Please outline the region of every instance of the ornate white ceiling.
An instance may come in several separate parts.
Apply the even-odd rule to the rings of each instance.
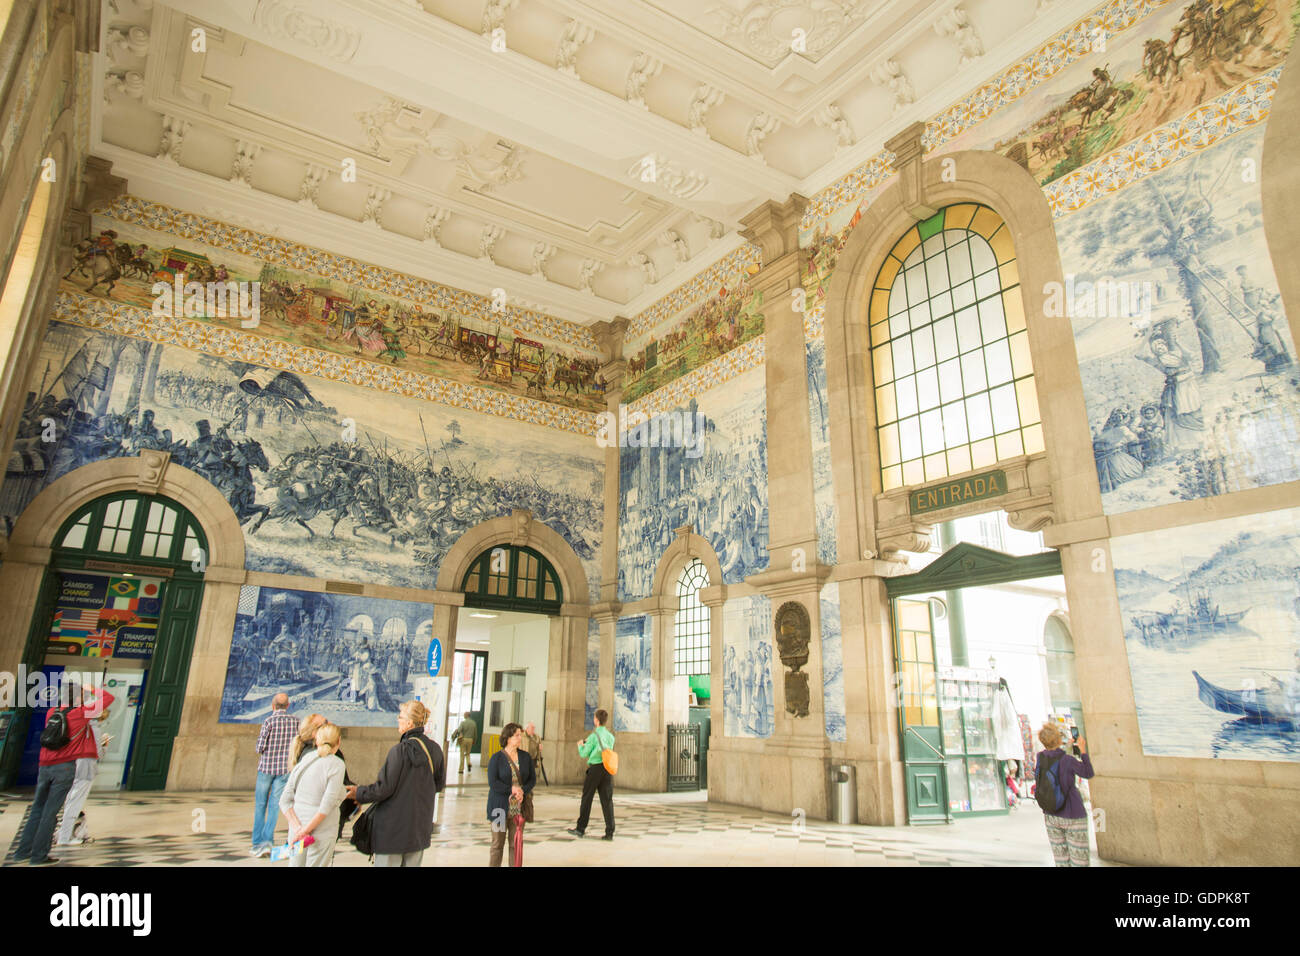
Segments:
[[[814,193],[877,152],[906,123],[934,114],[1091,8],[1072,0],[456,0],[104,0],[102,53],[98,54],[93,149],[129,179],[131,193],[482,293],[499,287],[520,304],[583,323],[637,312],[741,243],[734,229],[740,217],[765,200]]]

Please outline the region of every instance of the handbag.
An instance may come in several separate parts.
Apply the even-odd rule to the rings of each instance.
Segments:
[[[369,857],[374,855],[373,844],[373,807],[365,809],[356,817],[353,823],[350,843],[364,856]]]
[[[525,792],[521,804],[521,813],[525,823],[530,823],[534,822],[534,808],[532,792]]]

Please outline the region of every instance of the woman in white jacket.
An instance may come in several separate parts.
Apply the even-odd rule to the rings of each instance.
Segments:
[[[303,757],[294,768],[281,794],[280,807],[289,823],[289,843],[295,843],[310,834],[316,841],[307,846],[305,852],[290,856],[290,866],[324,867],[331,866],[339,828],[339,805],[345,795],[344,783],[345,767],[343,760],[336,755],[340,741],[340,729],[335,725],[327,723],[320,727],[315,736],[316,751]]]

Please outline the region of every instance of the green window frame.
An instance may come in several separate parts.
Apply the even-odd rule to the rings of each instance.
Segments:
[[[179,503],[165,496],[126,492],[106,495],[81,508],[64,522],[54,539],[54,551],[62,559],[98,559],[177,568],[188,567],[198,573],[206,568],[208,553],[206,537],[197,519]]]
[[[542,555],[532,548],[501,544],[485,550],[471,564],[462,581],[462,590],[466,597],[466,606],[507,610],[531,611],[548,614],[558,614],[564,599],[559,577],[551,563]]]
[[[993,209],[973,202],[950,205],[909,229],[893,248],[878,273],[870,299],[869,319],[876,420],[883,491],[937,480],[1045,449],[1015,251],[1009,228]]]

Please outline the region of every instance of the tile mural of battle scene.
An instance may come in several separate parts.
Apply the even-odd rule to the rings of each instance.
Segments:
[[[0,512],[9,525],[43,487],[86,463],[158,449],[170,452],[173,461],[202,475],[226,497],[244,527],[248,569],[426,588],[434,586],[442,557],[468,527],[524,507],[569,542],[596,587],[602,524],[602,452],[589,438],[322,379],[192,352],[178,347],[52,321],[33,378],[0,498]]]
[[[1300,762],[1300,511],[1291,509],[1169,529],[1157,536],[1142,534],[1113,539],[1111,546],[1121,615],[1143,749],[1147,755]]]
[[[400,704],[418,692],[418,683],[427,679],[426,655],[433,636],[431,606],[410,602],[245,585],[241,590],[219,719],[223,723],[257,723],[270,714],[272,697],[281,690],[289,695],[296,711],[320,713],[338,726],[393,726]]]
[[[1296,352],[1266,248],[1258,183],[1244,180],[1242,163],[1259,157],[1264,129],[1255,127],[1065,218],[1057,227],[1063,269],[1077,284],[1102,280],[1146,286],[1154,292],[1149,316],[1088,315],[1077,307],[1071,316],[1105,510],[1114,513],[1285,482],[1300,477],[1300,375],[1295,362]]]
[[[1289,51],[1300,13],[1292,0],[1195,0],[1158,9],[1125,32],[1110,38],[1069,67],[1023,95],[1013,106],[943,145],[944,152],[989,147],[1021,164],[1044,185],[1171,121],[1185,116],[1198,106],[1281,64]]]
[[[742,280],[729,286],[723,284],[717,292],[666,331],[662,327],[637,346],[636,352],[629,351],[624,400],[629,402],[648,394],[763,333],[762,294]]]
[[[651,620],[647,614],[618,619],[616,624],[614,648],[614,702],[612,721],[614,731],[646,733],[651,730],[652,658]]]
[[[648,597],[657,565],[678,528],[688,524],[713,547],[720,561],[724,583],[734,583],[766,567],[768,534],[765,373],[760,366],[692,399],[688,406],[666,412],[664,416],[684,416],[694,424],[703,416],[702,443],[693,450],[685,447],[625,447],[620,450],[620,515],[618,591],[621,602]]]
[[[724,606],[723,710],[725,736],[765,738],[773,734],[775,714],[772,679],[772,638],[771,601],[762,594],[728,600]]]
[[[421,304],[400,299],[335,278],[327,278],[266,263],[253,257],[132,224],[97,216],[94,237],[79,244],[74,265],[63,281],[67,289],[145,308],[155,305],[154,282],[260,282],[260,321],[250,332],[324,351],[590,411],[604,410],[606,404],[597,355],[534,336],[524,336],[500,322],[463,314],[450,305]],[[240,328],[240,318],[230,313],[193,318],[227,327]]]

